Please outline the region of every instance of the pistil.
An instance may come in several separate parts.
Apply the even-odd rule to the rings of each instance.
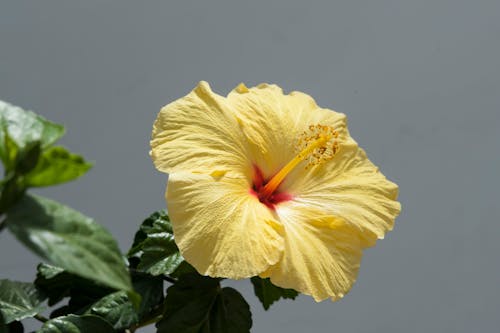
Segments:
[[[304,160],[308,158],[316,149],[324,146],[330,139],[327,135],[321,134],[315,141],[309,142],[305,148],[301,151],[290,161],[277,173],[272,177],[262,189],[260,193],[261,196],[266,198],[271,196],[277,189],[283,181],[288,174],[298,165]]]
[[[298,166],[304,161],[309,162],[303,167],[307,168],[317,165],[333,158],[338,151],[338,141],[337,143],[338,134],[332,127],[318,124],[311,125],[299,136],[296,148],[298,152],[295,156],[270,179],[266,179],[258,165],[254,165],[254,174],[252,187],[249,192],[256,196],[259,201],[271,209],[275,209],[275,206],[281,202],[293,199],[292,194],[282,190],[278,190],[280,186],[287,176]]]

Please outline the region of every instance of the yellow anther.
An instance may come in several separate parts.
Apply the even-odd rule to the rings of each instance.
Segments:
[[[308,159],[309,163],[307,164],[306,169],[311,166],[332,158],[338,151],[338,144],[336,140],[338,134],[332,127],[316,124],[318,125],[309,125],[309,131],[304,131],[298,140],[298,154],[281,169],[278,173],[274,175],[264,187],[261,193],[265,196],[269,196],[273,194],[288,174],[298,165],[303,161]]]
[[[338,151],[338,143],[336,139],[338,138],[338,132],[329,126],[323,125],[317,125],[311,125],[308,127],[309,131],[304,131],[301,136],[299,140],[299,145],[298,150],[301,150],[308,146],[309,143],[318,139],[319,137],[324,136],[328,138],[324,145],[318,146],[308,158],[308,164],[306,167],[306,169],[312,166],[316,165],[332,158]]]

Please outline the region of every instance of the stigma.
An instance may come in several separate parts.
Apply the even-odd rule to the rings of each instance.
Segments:
[[[272,198],[284,200],[292,197],[278,192],[278,188],[290,172],[303,163],[301,162],[306,161],[305,169],[318,165],[333,158],[337,153],[339,149],[338,140],[338,132],[329,126],[317,124],[311,125],[299,136],[296,147],[296,155],[272,177],[268,181],[264,181],[259,168],[259,176],[254,177],[254,182],[253,189],[261,202],[267,205],[273,207],[277,200]]]

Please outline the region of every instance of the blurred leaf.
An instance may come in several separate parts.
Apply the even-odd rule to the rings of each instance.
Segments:
[[[18,152],[18,148],[14,141],[12,140],[7,132],[3,130],[2,119],[0,116],[0,158],[5,168],[6,174],[14,169],[16,163]]]
[[[114,331],[112,326],[102,318],[92,315],[85,315],[81,316],[69,315],[52,319],[45,323],[38,332],[39,333],[109,333]]]
[[[137,256],[140,260],[137,269],[155,276],[165,274],[169,274],[175,271],[184,260],[180,254],[175,242],[172,227],[168,216],[165,211],[159,211],[154,213],[143,222],[135,236],[132,247],[128,254],[129,257]]]
[[[142,299],[140,295],[134,290],[130,290],[126,292],[129,299],[132,303],[134,307],[136,310],[139,309]]]
[[[33,284],[2,279],[0,282],[0,312],[2,313],[3,319],[7,324],[14,321],[18,321],[25,318],[31,317],[45,309],[43,303],[46,298],[44,294],[37,290]]]
[[[48,279],[52,279],[59,275],[60,275],[65,272],[64,269],[56,266],[51,265],[47,264],[41,263],[37,266],[37,279],[39,278]]]
[[[276,286],[272,284],[269,278],[263,279],[257,276],[251,278],[251,281],[254,287],[254,292],[261,302],[265,310],[268,310],[273,303],[281,298],[286,299],[294,299],[298,296],[298,292],[292,289],[286,289]]]
[[[29,172],[34,169],[38,162],[41,152],[41,145],[39,141],[31,143],[22,151],[18,154],[17,159],[16,166],[15,168],[17,172],[21,174],[25,174]]]
[[[1,191],[0,196],[0,214],[4,213],[24,196],[25,190],[21,183],[20,179],[12,176],[4,180],[0,187]]]
[[[90,169],[92,165],[88,163],[79,155],[73,154],[62,147],[50,147],[42,153],[41,157],[35,167],[24,178],[25,187],[38,187],[54,185],[70,181],[75,179],[83,175]]]
[[[3,101],[0,101],[0,124],[2,125],[3,129],[8,131],[9,135],[19,148],[22,149],[30,142],[40,141],[43,149],[51,145],[64,135],[64,128],[63,126],[49,121],[31,111],[27,111]]]
[[[89,218],[70,208],[54,201],[42,197],[25,195],[19,203],[10,209],[7,216],[7,225],[10,231],[24,244],[37,254],[69,272],[117,289],[132,291],[131,283],[128,271],[115,241],[109,232]]]
[[[24,333],[24,328],[22,323],[18,321],[14,321],[8,324],[5,323],[0,312],[0,333]]]
[[[251,313],[248,305],[241,295],[235,290],[231,288],[221,288],[218,279],[214,279],[196,274],[187,274],[181,279],[167,290],[165,312],[162,320],[157,323],[158,333],[180,332],[189,333],[249,333],[252,325]]]
[[[36,142],[40,142],[41,148],[43,149],[51,145],[64,135],[64,127],[60,125],[53,123],[30,111],[26,111],[20,108],[2,101],[0,101],[0,158],[8,171],[12,166],[18,151],[23,151],[27,146]]]
[[[87,313],[90,314],[96,315],[103,318],[113,326],[117,330],[122,330],[138,323],[138,315],[135,311],[133,304],[129,300],[127,293],[123,291],[119,291],[106,296],[91,306]]]

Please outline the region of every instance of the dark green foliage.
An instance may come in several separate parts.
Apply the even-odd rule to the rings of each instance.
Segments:
[[[174,240],[172,227],[168,216],[165,211],[159,211],[154,213],[145,220],[140,227],[139,231],[135,235],[133,244],[128,254],[129,257],[135,257],[139,259],[137,266],[138,270],[154,275],[172,274],[184,260],[180,254]]]
[[[177,268],[174,272],[169,275],[172,277],[177,278],[181,278],[183,275],[193,273],[197,273],[196,269],[186,261],[183,261]]]
[[[4,213],[17,202],[22,198],[25,192],[22,183],[22,179],[18,178],[13,175],[6,177],[0,184],[0,214]]]
[[[287,299],[294,299],[298,296],[298,292],[292,289],[286,289],[278,287],[271,283],[270,278],[263,279],[257,276],[250,279],[254,287],[255,294],[259,299],[266,311],[276,300],[277,302],[280,298]]]
[[[106,321],[98,316],[90,315],[77,316],[75,315],[69,315],[52,319],[44,324],[38,333],[108,333],[114,332],[113,327]]]
[[[103,318],[117,330],[122,330],[138,323],[139,319],[133,305],[129,300],[127,293],[123,291],[119,291],[106,296],[90,306],[86,313],[96,315]]]
[[[139,307],[137,310],[140,319],[142,319],[150,313],[154,312],[163,305],[164,297],[164,283],[162,278],[157,276],[152,276],[147,274],[139,273],[132,273],[132,281],[134,289],[141,297],[141,302]]]
[[[249,332],[252,325],[251,313],[248,305],[241,295],[235,290],[231,288],[221,288],[219,280],[201,276],[197,274],[185,274],[181,279],[167,290],[166,303],[164,317],[157,325],[159,333],[177,332],[194,333],[202,332],[205,333],[245,333]]]
[[[65,298],[69,298],[67,304],[57,309],[52,313],[51,318],[71,314],[93,314],[104,318],[117,329],[123,329],[131,326],[162,307],[164,298],[163,293],[163,278],[141,273],[132,273],[132,280],[133,288],[141,298],[141,304],[136,308],[126,292],[116,292],[112,289],[99,284],[91,280],[69,273],[58,267],[40,263],[35,283],[36,287],[47,295],[51,306],[56,304]]]
[[[90,305],[114,291],[112,288],[101,285],[91,280],[80,277],[74,274],[69,273],[61,268],[45,264],[40,264],[37,269],[37,277],[34,283],[36,287],[47,295],[49,306],[53,306],[65,298],[69,298],[69,304],[55,313],[58,315],[72,313],[81,313],[87,310]]]
[[[10,333],[8,329],[8,328],[7,324],[6,324],[1,311],[0,312],[0,332]]]
[[[37,142],[30,143],[24,150],[20,151],[16,158],[16,162],[15,169],[20,175],[24,175],[28,173],[34,169],[38,162],[41,152],[41,145],[39,141],[35,141]]]

